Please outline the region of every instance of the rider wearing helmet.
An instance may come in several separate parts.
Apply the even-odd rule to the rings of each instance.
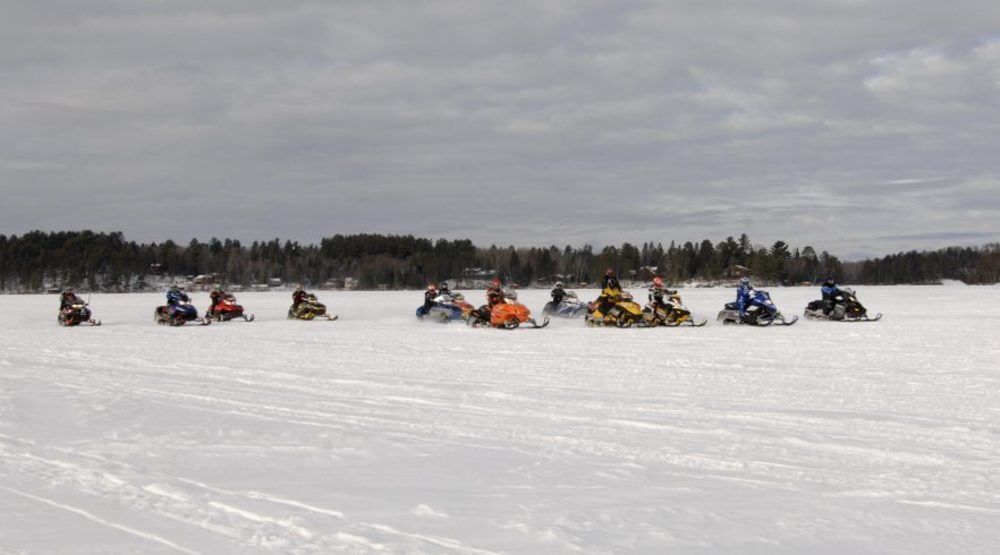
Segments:
[[[306,298],[307,294],[302,285],[301,284],[297,284],[292,294],[293,298],[292,310],[296,309]]]
[[[221,284],[215,284],[212,291],[210,293],[210,306],[206,312],[208,316],[212,316],[214,307],[222,301],[226,294],[223,289]]]
[[[552,303],[554,307],[558,307],[561,302],[568,295],[564,289],[564,285],[561,281],[557,281],[554,286],[551,292],[552,299]]]
[[[828,276],[824,281],[821,288],[824,314],[829,315],[833,310],[836,304],[837,297],[840,293],[840,290],[832,276]]]
[[[486,291],[487,300],[489,309],[492,310],[493,306],[498,304],[502,304],[506,302],[506,297],[502,287],[501,281],[499,277],[495,277],[490,287]]]
[[[60,310],[64,310],[71,307],[75,303],[79,302],[79,298],[75,294],[72,288],[68,288],[63,291],[60,297]]]
[[[186,303],[190,302],[189,296],[181,290],[181,289],[177,284],[171,286],[166,295],[169,314],[173,314],[177,307],[182,303]]]
[[[596,308],[601,314],[606,316],[620,299],[622,295],[622,288],[613,268],[608,268],[602,281],[602,291],[596,302]]]
[[[746,310],[750,303],[754,289],[751,283],[750,277],[745,276],[740,279],[740,284],[737,289],[737,296],[736,301],[741,318],[746,316]]]
[[[664,296],[674,295],[678,291],[666,288],[661,276],[655,276],[649,289],[649,303],[655,307],[665,305]]]
[[[435,303],[435,299],[439,296],[439,292],[437,286],[431,282],[426,288],[424,296],[424,303],[418,310],[418,316],[422,317],[427,315]]]
[[[452,291],[451,293],[449,282],[446,279],[438,283],[438,294],[441,295],[452,296]]]
[[[620,283],[618,280],[614,269],[609,267],[606,271],[605,275],[602,281],[602,289],[605,290],[617,291],[619,296],[622,288]]]

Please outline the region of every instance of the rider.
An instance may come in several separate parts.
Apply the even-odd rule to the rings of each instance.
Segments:
[[[221,284],[215,284],[212,291],[210,293],[210,305],[207,311],[207,315],[212,315],[213,313],[214,307],[222,301],[226,295],[223,289]]]
[[[552,302],[552,307],[558,307],[563,300],[567,295],[567,293],[564,289],[564,284],[560,281],[555,283],[554,287],[551,292]]]
[[[297,284],[295,289],[292,295],[293,299],[292,310],[296,309],[306,298],[307,294],[301,284]]]
[[[608,313],[620,299],[622,294],[622,288],[613,268],[608,268],[602,281],[602,291],[597,300],[597,310],[606,317]]]
[[[438,284],[438,296],[446,296],[451,297],[452,293],[449,287],[449,283],[446,279]]]
[[[678,292],[675,290],[667,289],[664,284],[662,277],[658,276],[655,276],[649,289],[649,298],[650,304],[654,307],[665,306],[664,296],[674,295]]]
[[[495,277],[490,287],[486,291],[488,305],[490,310],[497,304],[502,304],[506,302],[506,297],[501,284],[501,281],[499,277]]]
[[[167,304],[171,313],[175,311],[177,306],[178,306],[182,303],[187,303],[191,301],[188,295],[182,291],[178,285],[172,285],[166,295],[167,300]]]
[[[435,299],[440,295],[437,287],[434,283],[428,285],[424,295],[424,303],[418,311],[420,316],[426,316],[435,303]]]
[[[754,289],[751,283],[750,277],[745,276],[740,279],[740,284],[737,289],[737,296],[736,301],[740,316],[742,318],[746,316],[746,310],[750,305]]]
[[[72,305],[80,302],[80,298],[76,296],[72,288],[68,288],[61,294],[60,301],[60,310],[70,309]]]
[[[497,305],[506,303],[506,296],[501,285],[501,281],[499,277],[495,277],[490,287],[486,291],[487,304],[480,307],[473,313],[475,317],[486,322],[490,320],[493,308]]]
[[[823,304],[823,311],[825,315],[829,315],[833,310],[836,304],[836,297],[840,294],[840,290],[832,276],[828,276],[824,281],[821,288]]]

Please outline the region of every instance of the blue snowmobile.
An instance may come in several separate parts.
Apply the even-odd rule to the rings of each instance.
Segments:
[[[719,312],[717,319],[726,324],[739,324],[759,326],[768,326],[776,322],[782,325],[792,325],[799,319],[795,315],[790,321],[784,317],[771,299],[768,292],[761,290],[752,290],[752,293],[747,292],[747,297],[744,303],[744,309],[741,314],[739,301],[727,303],[723,310]]]
[[[199,318],[196,308],[192,305],[188,295],[175,286],[167,294],[167,305],[156,307],[154,314],[154,323],[162,325],[181,326],[190,321],[194,321],[202,325],[208,325],[212,320]]]

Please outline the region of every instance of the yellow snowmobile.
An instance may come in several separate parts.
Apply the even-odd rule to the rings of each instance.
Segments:
[[[634,325],[643,326],[645,322],[641,305],[635,301],[629,292],[615,289],[605,289],[597,300],[590,304],[584,321],[591,326],[605,326],[630,327]],[[606,314],[601,310],[606,309]],[[606,308],[610,303],[610,307]]]

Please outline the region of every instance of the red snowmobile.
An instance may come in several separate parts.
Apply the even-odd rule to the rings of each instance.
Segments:
[[[250,313],[246,313],[243,306],[236,303],[234,295],[227,293],[219,299],[217,303],[211,307],[206,315],[207,318],[212,318],[219,322],[235,320],[240,320],[250,322],[254,320],[254,314]]]

